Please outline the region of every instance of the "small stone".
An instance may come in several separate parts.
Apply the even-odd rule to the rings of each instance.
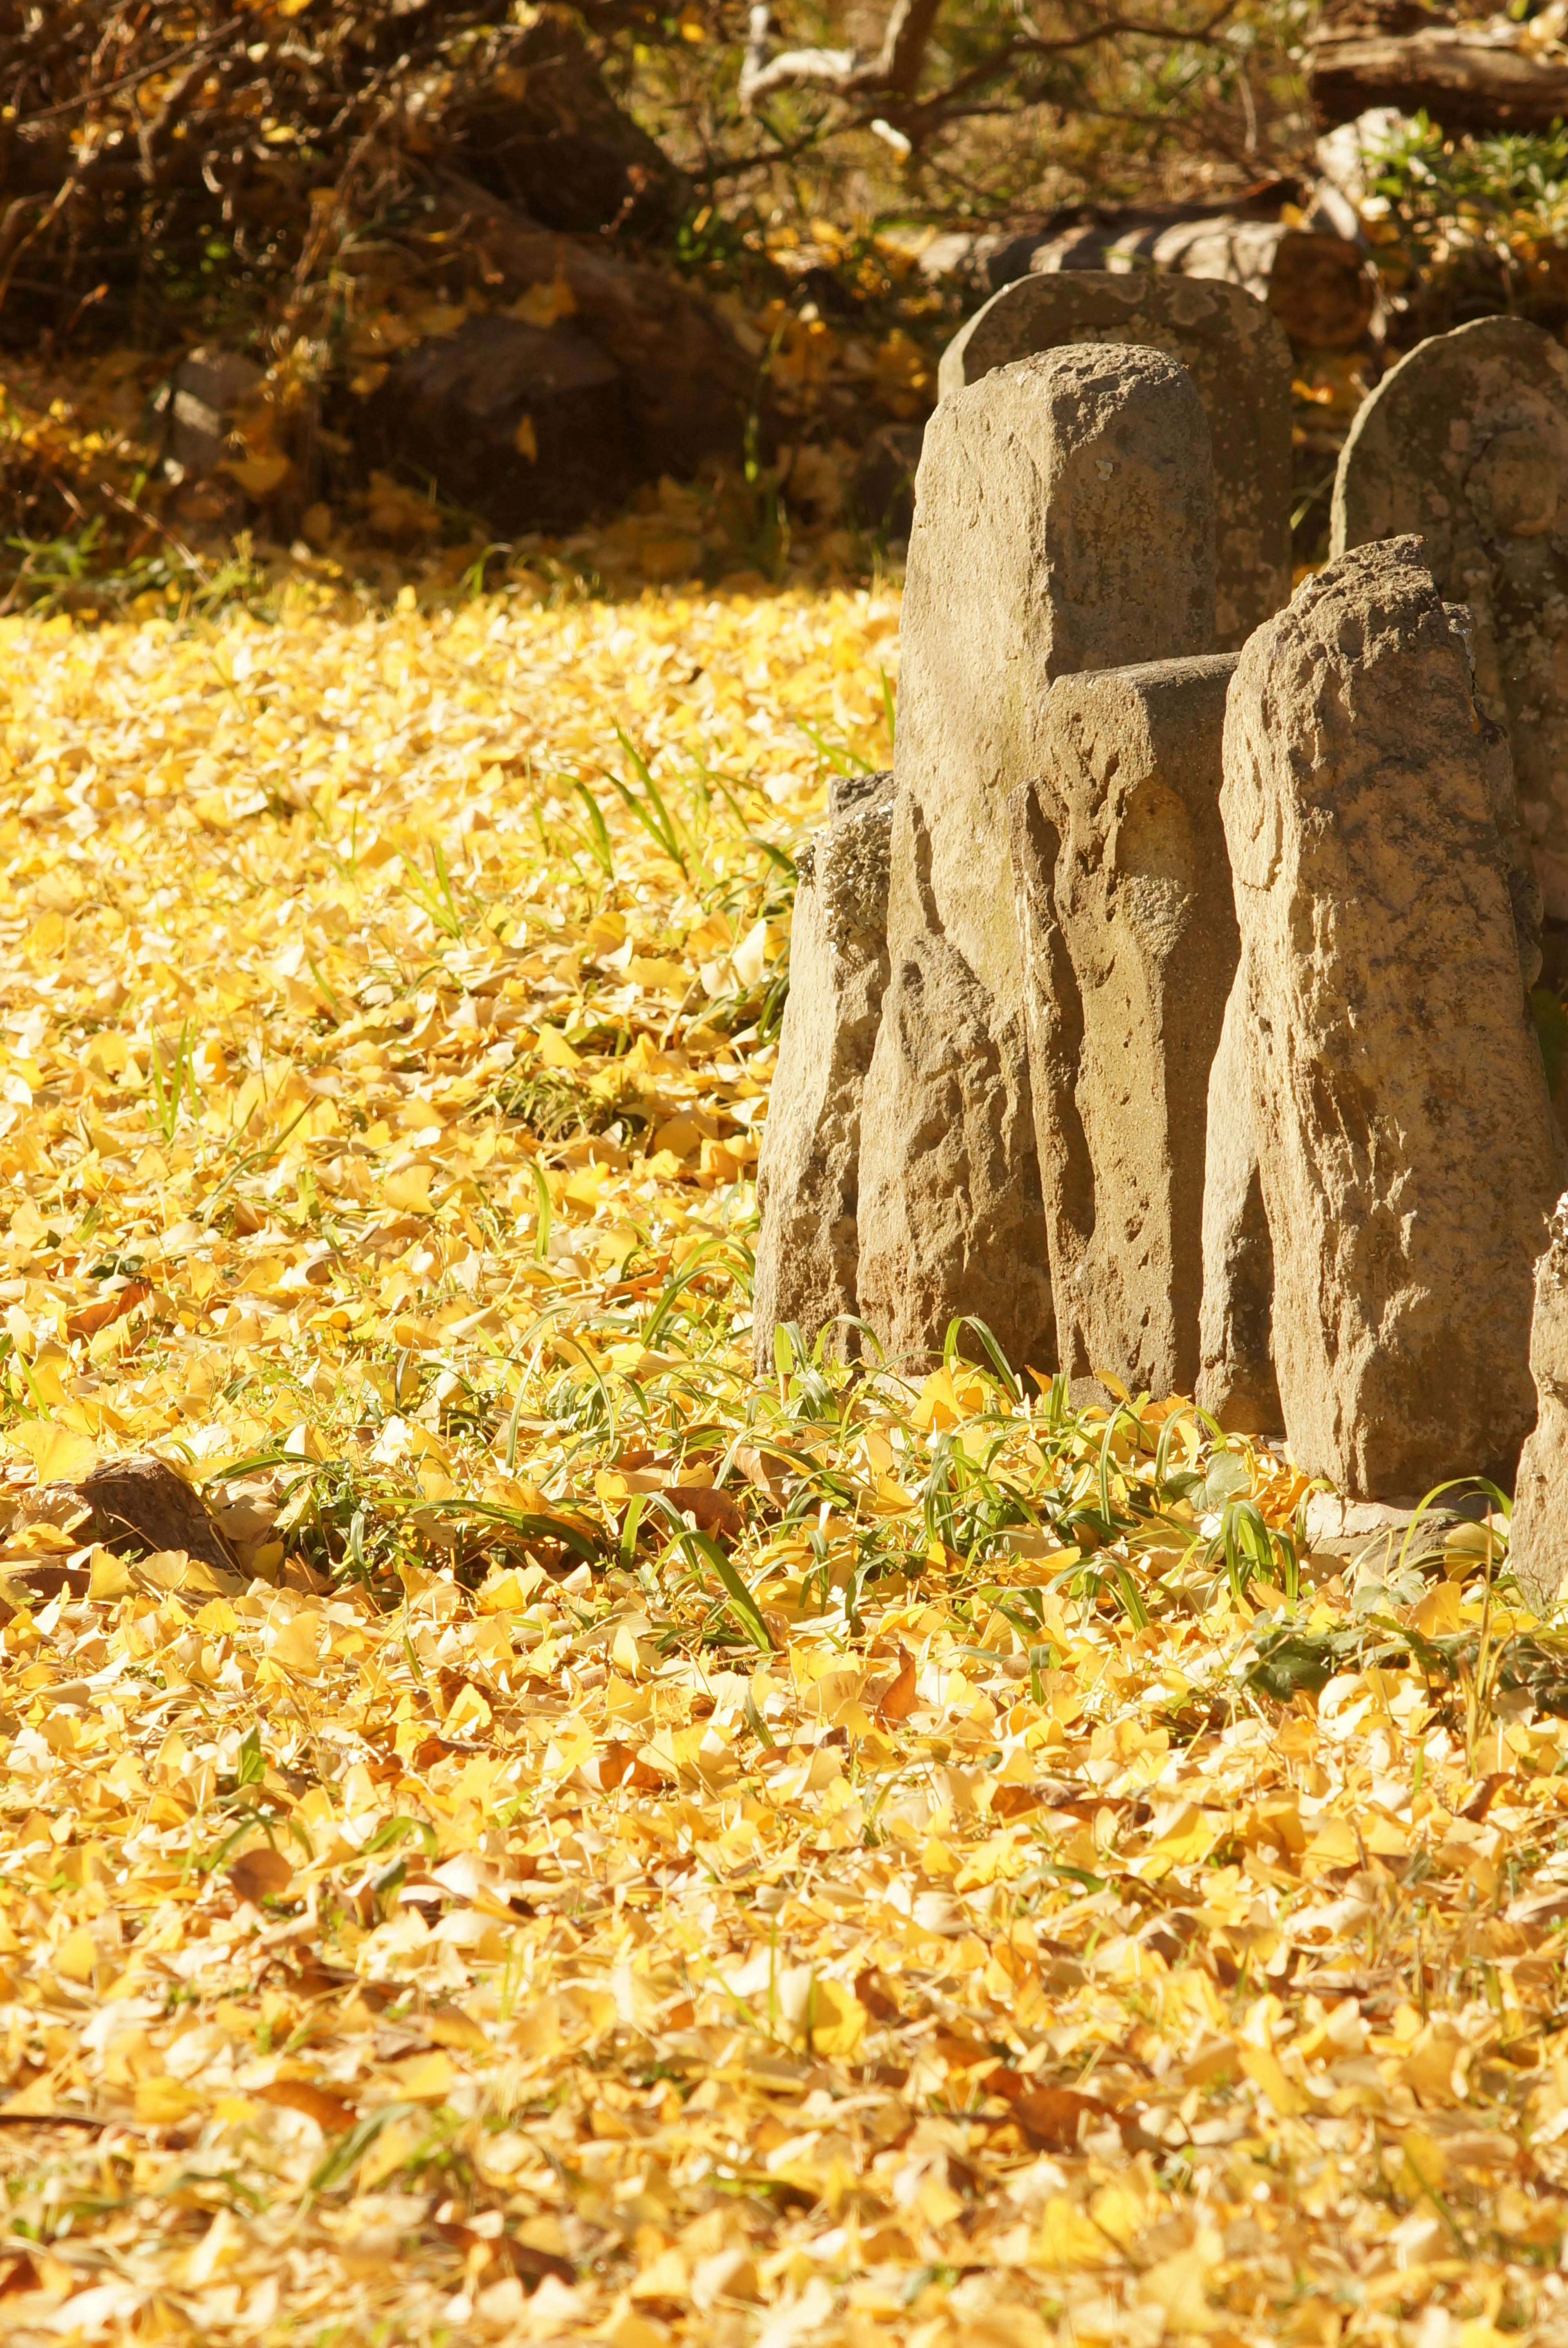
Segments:
[[[1528,1368],[1531,1267],[1563,1169],[1539,1050],[1526,1014],[1512,907],[1461,654],[1418,539],[1361,547],[1318,573],[1244,650],[1227,703],[1222,801],[1241,937],[1242,1017],[1274,1271],[1273,1350],[1286,1430],[1296,1466],[1352,1499],[1415,1499],[1450,1476],[1511,1477],[1535,1411]]]
[[[1276,315],[1249,291],[1216,279],[1074,269],[1025,276],[1002,287],[963,327],[943,353],[938,379],[941,398],[1028,353],[1085,345],[1135,345],[1166,351],[1188,370],[1203,402],[1211,428],[1214,482],[1216,571],[1215,646],[1233,650],[1288,599],[1291,576],[1291,346]]]
[[[1060,1367],[1071,1377],[1109,1371],[1131,1391],[1192,1395],[1198,1372],[1206,1097],[1239,946],[1219,803],[1225,694],[1236,657],[1222,654],[1060,678],[1046,699],[1041,772],[1015,799],[1013,864],[1024,950],[1032,1101],[1045,1205]]]
[[[190,352],[173,375],[167,395],[166,468],[176,480],[206,479],[222,463],[236,415],[262,382],[261,367],[240,353],[216,348],[199,348]]]
[[[1418,1499],[1399,1503],[1349,1501],[1337,1495],[1318,1491],[1308,1494],[1303,1513],[1306,1547],[1310,1554],[1344,1559],[1354,1565],[1358,1581],[1391,1581],[1401,1569],[1408,1570],[1444,1553],[1446,1539],[1466,1518],[1453,1506],[1422,1506]]]
[[[1524,1445],[1520,1462],[1511,1530],[1510,1563],[1528,1601],[1542,1612],[1560,1595],[1568,1578],[1568,1195],[1559,1200],[1550,1228],[1549,1241],[1535,1268],[1534,1300],[1530,1342],[1530,1366],[1539,1402],[1538,1422]]]
[[[241,1570],[238,1556],[200,1493],[164,1460],[153,1456],[128,1456],[103,1460],[77,1482],[45,1485],[29,1496],[26,1513],[29,1519],[71,1522],[84,1544],[91,1540],[117,1554],[138,1555],[178,1550],[221,1572],[237,1575]]]
[[[761,1220],[753,1294],[753,1347],[759,1375],[773,1370],[774,1331],[781,1323],[794,1323],[807,1348],[841,1315],[856,1315],[858,1169],[862,1096],[887,977],[886,907],[893,777],[876,773],[835,780],[830,790],[829,819],[802,852],[791,936],[791,981],[756,1180]],[[853,1331],[845,1329],[833,1342],[841,1354],[857,1351]]]
[[[954,1318],[980,1317],[1012,1363],[1047,1366],[1055,1347],[1044,1212],[1035,1144],[1010,858],[1009,801],[1015,788],[1043,768],[1046,688],[1062,675],[1209,650],[1213,630],[1213,501],[1206,419],[1191,379],[1175,361],[1154,350],[1091,346],[1029,357],[943,399],[927,427],[903,607],[897,777],[888,906],[888,982],[863,1110],[858,1223],[860,1308],[891,1354],[903,1359],[938,1354]]]

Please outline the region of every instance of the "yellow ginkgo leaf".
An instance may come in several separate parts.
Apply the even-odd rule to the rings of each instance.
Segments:
[[[92,1438],[77,1429],[51,1419],[23,1421],[15,1430],[16,1442],[33,1457],[40,1484],[80,1481],[98,1463],[98,1447]]]

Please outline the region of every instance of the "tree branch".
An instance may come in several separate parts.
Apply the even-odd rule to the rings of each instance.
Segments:
[[[825,88],[842,95],[883,90],[900,95],[910,95],[917,85],[942,0],[895,0],[877,55],[864,59],[855,48],[837,50],[813,48],[786,51],[770,59],[768,50],[772,28],[770,0],[760,0],[752,9],[738,91],[743,111],[751,111],[756,100],[782,88],[806,86]]]
[[[1222,0],[1200,26],[1185,29],[1114,12],[1097,16],[1084,29],[1049,38],[1036,32],[1009,35],[995,48],[925,100],[914,101],[914,94],[939,11],[940,0],[897,0],[876,57],[863,59],[856,50],[799,49],[768,57],[773,14],[768,0],[753,6],[739,91],[743,112],[753,112],[758,100],[780,88],[816,87],[840,97],[889,97],[911,101],[897,115],[897,125],[917,140],[953,116],[978,110],[962,103],[967,92],[986,88],[1019,60],[1060,57],[1110,38],[1126,37],[1204,46],[1213,43],[1235,9],[1235,0]]]

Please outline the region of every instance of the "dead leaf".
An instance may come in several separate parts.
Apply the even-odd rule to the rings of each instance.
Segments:
[[[75,1338],[87,1338],[128,1314],[154,1293],[151,1282],[131,1281],[119,1290],[96,1304],[67,1316],[66,1324],[68,1334]],[[51,1468],[51,1474],[67,1474],[72,1471]]]
[[[895,1677],[883,1693],[876,1704],[876,1718],[884,1726],[896,1725],[907,1717],[916,1704],[917,1673],[914,1659],[900,1643],[897,1648],[899,1668]]]
[[[1085,2129],[1108,2120],[1114,2124],[1115,2116],[1097,2098],[1066,2088],[1035,2085],[1005,2066],[993,2071],[986,2082],[989,2091],[1003,2096],[1031,2140],[1046,2151],[1077,2152]]]
[[[315,2121],[326,2134],[338,2134],[353,2126],[357,2116],[356,2109],[342,2098],[311,2082],[300,2079],[285,2078],[254,2089],[255,2095],[262,2101],[301,2113]]]
[[[745,1523],[741,1509],[733,1497],[723,1489],[693,1485],[675,1485],[663,1488],[663,1497],[681,1513],[692,1516],[700,1530],[732,1540],[738,1539]]]
[[[241,1898],[259,1905],[263,1899],[283,1897],[292,1881],[293,1868],[282,1852],[264,1843],[249,1849],[229,1865],[228,1872]]]

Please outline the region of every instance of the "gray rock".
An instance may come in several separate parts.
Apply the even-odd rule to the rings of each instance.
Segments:
[[[927,427],[904,598],[895,819],[888,913],[889,982],[866,1092],[862,1128],[858,1290],[862,1311],[896,1357],[938,1353],[954,1316],[979,1315],[1014,1363],[1050,1365],[1054,1338],[1042,1198],[1035,1148],[1009,846],[1009,795],[1044,765],[1046,688],[1063,675],[1208,650],[1213,633],[1213,506],[1206,417],[1185,369],[1157,351],[1096,346],[1047,353],[999,369],[941,402]]]
[[[1027,353],[1091,344],[1145,345],[1170,353],[1188,369],[1202,398],[1211,427],[1216,518],[1215,645],[1238,649],[1254,629],[1283,604],[1291,591],[1291,352],[1283,329],[1268,309],[1240,285],[1196,278],[1074,269],[1059,274],[1030,274],[1006,285],[967,323],[943,354],[938,380],[942,398]]]
[[[44,1485],[27,1498],[26,1514],[30,1519],[70,1524],[82,1546],[96,1541],[117,1554],[138,1555],[176,1550],[231,1575],[241,1571],[239,1558],[202,1496],[163,1459],[138,1455],[103,1460],[77,1483]]]
[[[1284,1427],[1272,1348],[1274,1262],[1260,1178],[1245,1028],[1245,986],[1239,969],[1227,1002],[1220,1041],[1208,1077],[1202,1230],[1203,1286],[1200,1316],[1200,1365],[1195,1399],[1225,1431],[1273,1435]]]
[[[877,773],[837,779],[830,788],[829,819],[802,852],[791,936],[791,982],[758,1169],[757,1191],[761,1217],[753,1297],[754,1354],[759,1375],[773,1370],[774,1329],[783,1321],[795,1323],[808,1347],[841,1314],[856,1314],[856,1226],[862,1095],[887,978],[886,916],[893,777]],[[856,1351],[852,1330],[830,1341],[840,1353]]]
[[[1222,803],[1242,942],[1243,1014],[1262,1188],[1275,1260],[1274,1354],[1286,1430],[1297,1465],[1351,1498],[1407,1499],[1457,1474],[1509,1478],[1535,1412],[1528,1369],[1531,1266],[1563,1174],[1536,1039],[1526,1022],[1508,880],[1460,655],[1419,541],[1408,538],[1357,550],[1312,580],[1245,648],[1227,703]]]
[[[1493,316],[1419,344],[1383,380],[1358,413],[1340,456],[1332,510],[1332,553],[1409,531],[1423,536],[1431,570],[1449,599],[1470,607],[1477,703],[1484,717],[1505,728],[1511,740],[1521,808],[1549,915],[1568,917],[1568,814],[1560,780],[1568,770],[1568,355],[1545,331],[1522,319]]]
[[[1024,954],[1031,1087],[1049,1243],[1059,1365],[1071,1377],[1109,1371],[1132,1391],[1192,1394],[1198,1375],[1205,1097],[1239,949],[1219,801],[1225,692],[1236,658],[1225,654],[1062,677],[1046,697],[1040,772],[1014,800],[1013,866]]]
[[[1521,1588],[1532,1603],[1542,1610],[1559,1596],[1568,1577],[1568,1198],[1560,1198],[1550,1228],[1549,1242],[1535,1269],[1534,1303],[1530,1341],[1530,1366],[1538,1397],[1540,1414],[1521,1456],[1512,1522],[1511,1563]]]

